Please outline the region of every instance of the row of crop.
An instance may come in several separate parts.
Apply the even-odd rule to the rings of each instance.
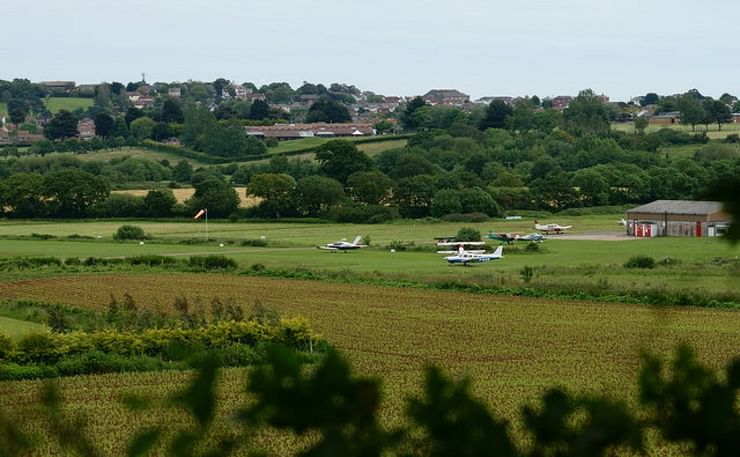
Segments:
[[[24,257],[0,259],[0,271],[23,270],[47,267],[90,267],[123,265],[138,266],[142,265],[150,267],[179,268],[186,270],[195,270],[199,271],[235,269],[237,265],[235,261],[227,256],[211,255],[184,257],[163,256],[155,255],[143,255],[123,258],[88,257],[83,259],[75,257],[64,259],[53,257]]]
[[[277,344],[300,350],[313,351],[314,345],[320,342],[305,320],[298,318],[282,319],[275,323],[254,321],[224,322],[198,328],[169,328],[149,329],[136,333],[107,330],[91,332],[74,332],[65,334],[37,333],[25,335],[16,342],[0,334],[0,379],[14,379],[32,377],[46,377],[49,373],[66,374],[85,374],[112,371],[127,371],[126,367],[140,371],[162,368],[169,363],[191,359],[193,355],[210,352],[221,353],[226,359],[224,365],[241,365],[255,358],[254,347]],[[117,366],[119,370],[112,370],[111,366]]]

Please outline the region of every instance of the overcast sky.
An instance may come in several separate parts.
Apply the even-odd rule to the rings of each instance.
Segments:
[[[549,95],[574,94],[587,87],[621,101],[651,91],[667,94],[698,88],[702,93],[717,97],[724,92],[740,94],[740,41],[736,32],[740,1],[720,0],[705,3],[692,0],[506,0],[374,0],[370,1],[334,0],[28,0],[4,3],[1,14],[3,37],[0,47],[0,79],[25,78],[33,80],[69,79],[82,83],[139,80],[143,71],[148,81],[212,80],[222,77],[239,82],[251,81],[259,85],[274,81],[289,81],[295,88],[303,82],[344,82],[387,95],[415,95],[433,88],[458,88],[475,98],[487,95]]]

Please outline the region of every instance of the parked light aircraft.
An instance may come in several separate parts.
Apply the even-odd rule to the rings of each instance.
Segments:
[[[530,234],[522,236],[517,237],[517,241],[541,242],[547,239],[545,235],[538,233],[530,233]]]
[[[513,242],[519,238],[518,234],[504,233],[497,233],[489,232],[486,236],[487,239],[491,239],[499,241],[505,243],[509,244],[513,244]]]
[[[492,254],[477,254],[465,251],[462,245],[459,249],[457,254],[450,256],[444,257],[444,260],[453,265],[456,264],[460,264],[467,266],[472,263],[480,263],[503,258],[503,246],[499,246]]]
[[[360,243],[362,236],[357,236],[351,243],[344,240],[317,246],[319,249],[328,250],[333,252],[342,251],[346,252],[350,250],[354,250],[366,247],[368,246]]]
[[[561,226],[557,224],[538,224],[538,221],[534,220],[534,228],[546,234],[553,232],[556,234],[562,234],[573,226]]]

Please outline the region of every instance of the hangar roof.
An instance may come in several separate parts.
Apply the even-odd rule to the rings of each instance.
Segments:
[[[672,214],[703,215],[717,213],[722,211],[722,203],[714,201],[669,200],[656,200],[656,201],[628,210],[628,213],[651,213],[662,214],[667,213]]]

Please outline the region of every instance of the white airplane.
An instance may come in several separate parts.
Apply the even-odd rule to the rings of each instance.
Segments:
[[[366,247],[368,246],[360,243],[362,236],[357,236],[351,243],[344,240],[331,243],[323,245],[317,246],[319,249],[328,250],[333,252],[342,251],[346,252],[350,250],[354,250]]]
[[[532,233],[522,236],[518,236],[515,240],[519,241],[541,242],[547,239],[546,236],[539,233]]]
[[[477,254],[469,252],[466,252],[462,246],[459,249],[456,255],[444,257],[444,260],[453,265],[456,264],[460,264],[467,266],[472,263],[480,263],[503,258],[503,246],[501,245],[491,254]]]
[[[557,224],[538,224],[538,221],[534,220],[534,228],[546,234],[553,232],[556,234],[562,234],[573,226],[561,226]]]

